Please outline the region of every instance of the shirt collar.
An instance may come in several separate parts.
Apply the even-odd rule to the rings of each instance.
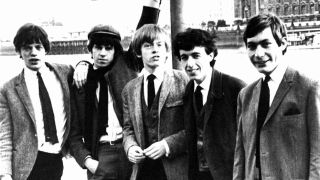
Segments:
[[[37,71],[32,70],[25,66],[24,68],[24,72],[26,76],[31,77],[36,76],[37,72]],[[38,71],[41,73],[39,74],[44,74],[49,72],[49,68],[45,65],[43,65]]]
[[[283,63],[280,63],[276,69],[269,75],[271,79],[269,80],[276,82],[280,82],[282,79],[284,75],[287,68],[287,65]]]
[[[212,72],[208,72],[208,73],[205,79],[199,84],[196,83],[196,81],[194,81],[194,91],[195,91],[197,86],[200,85],[202,88],[203,89],[208,91],[210,87],[211,80],[212,74]]]
[[[164,71],[160,68],[156,69],[152,74],[155,75],[157,80],[162,81],[163,81],[164,73]],[[152,73],[148,72],[144,67],[139,75],[140,76],[142,76],[143,74],[145,81],[146,79],[146,78]]]

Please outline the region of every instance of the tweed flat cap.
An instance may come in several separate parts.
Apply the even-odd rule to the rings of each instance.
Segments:
[[[99,34],[105,34],[105,35],[113,37],[119,40],[121,40],[121,37],[119,31],[117,30],[113,27],[109,25],[104,25],[100,24],[95,26],[90,30],[90,32],[88,34],[88,39],[90,40],[94,35]]]

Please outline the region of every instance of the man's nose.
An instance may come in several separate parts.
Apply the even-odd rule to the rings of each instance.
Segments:
[[[108,53],[107,52],[106,48],[102,48],[100,52],[100,55],[104,56]]]
[[[263,57],[265,54],[265,49],[259,45],[258,45],[255,51],[255,56],[258,57]]]
[[[36,56],[38,52],[38,49],[36,47],[32,47],[31,50],[31,54],[32,56]]]

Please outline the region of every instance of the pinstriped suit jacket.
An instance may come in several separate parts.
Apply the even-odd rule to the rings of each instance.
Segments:
[[[24,70],[21,73],[3,85],[0,91],[0,174],[12,174],[12,178],[15,180],[26,180],[32,169],[36,159],[38,150],[38,146],[34,111],[31,102],[24,77]],[[61,85],[63,90],[65,110],[67,116],[66,129],[63,140],[64,151],[66,147],[66,140],[69,133],[71,113],[70,112],[70,102],[69,85],[72,81],[73,68],[71,66],[47,63],[48,67],[53,69],[61,83]]]

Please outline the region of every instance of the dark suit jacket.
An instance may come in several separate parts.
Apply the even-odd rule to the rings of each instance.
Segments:
[[[289,180],[293,179],[298,180],[316,180],[320,179],[320,89],[319,82],[313,80],[295,70],[288,68],[285,73],[277,91],[261,130],[260,139],[260,158],[262,174],[262,179],[279,180]],[[262,80],[259,79],[242,90],[238,99],[238,110],[237,117],[239,122],[236,147],[235,151],[234,174],[233,180],[253,180],[254,176],[255,163],[257,115],[260,92]]]
[[[74,101],[72,101],[72,123],[70,135],[70,143],[71,153],[74,157],[80,166],[84,168],[83,163],[85,158],[89,155],[93,157],[97,157],[97,144],[99,140],[98,133],[98,119],[93,117],[93,121],[90,126],[86,126],[86,118],[85,120],[87,110],[85,101],[86,97],[85,87],[79,90],[75,86],[72,88],[74,95]],[[116,61],[112,69],[104,75],[109,86],[111,95],[113,99],[114,105],[114,109],[121,126],[123,126],[122,109],[123,111],[121,93],[125,85],[131,80],[136,77],[137,77],[138,73],[129,68],[125,62],[126,60],[124,56],[120,56],[114,61]],[[91,133],[86,136],[86,131]]]
[[[90,154],[93,158],[97,155],[98,131],[98,123],[97,119],[94,119],[90,127],[86,127],[85,120],[86,114],[85,99],[86,95],[85,88],[79,91],[76,87],[73,87],[73,95],[75,101],[72,102],[73,106],[72,115],[72,126],[70,135],[71,145],[71,152],[74,157],[80,166],[84,167],[83,163],[85,158]],[[141,60],[138,60],[130,47],[129,51],[125,51],[121,54],[115,59],[114,58],[115,63],[111,70],[105,74],[105,78],[109,85],[114,104],[114,109],[121,126],[123,125],[123,113],[121,93],[126,83],[133,79],[137,77],[139,71],[143,65]],[[137,28],[149,23],[156,24],[158,20],[159,12],[160,10],[155,8],[144,6]],[[87,132],[93,132],[86,137]],[[84,141],[81,139],[84,138]]]
[[[3,85],[0,94],[0,172],[3,172],[11,174],[14,180],[26,180],[30,173],[34,165],[38,151],[38,143],[35,120],[35,115],[26,85],[24,77],[24,71]],[[53,69],[61,83],[64,96],[64,104],[67,117],[66,128],[62,144],[65,151],[66,140],[69,133],[71,116],[70,103],[69,84],[72,83],[72,76],[73,70],[71,66],[54,64],[48,64],[49,67]]]
[[[244,82],[234,77],[222,73],[216,70],[213,70],[207,101],[203,108],[202,115],[201,117],[204,123],[203,132],[203,136],[204,154],[208,164],[211,173],[214,179],[223,180],[231,180],[232,178],[233,158],[236,134],[236,114],[237,98],[238,94],[244,85]],[[197,171],[197,139],[196,118],[193,99],[194,93],[194,82],[190,81],[186,88],[186,93],[184,99],[184,113],[186,129],[186,133],[188,138],[189,164],[189,179],[191,180],[196,179],[195,174]]]
[[[158,111],[159,120],[158,125],[158,141],[165,139],[168,144],[170,151],[170,157],[162,157],[163,164],[168,180],[187,180],[187,165],[186,146],[183,115],[183,96],[188,79],[184,73],[180,71],[174,70],[172,71],[165,72],[160,92]],[[143,75],[129,82],[125,87],[122,93],[123,100],[124,134],[123,144],[127,155],[130,147],[135,145],[139,146],[143,149],[147,148],[145,144],[145,138],[142,114],[141,90],[143,81]],[[139,164],[134,164],[131,179],[136,180],[139,169]]]

